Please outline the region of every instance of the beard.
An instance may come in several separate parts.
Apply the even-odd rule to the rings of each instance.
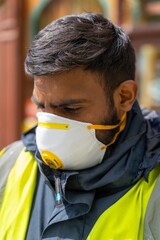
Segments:
[[[106,145],[110,143],[114,137],[115,135],[119,130],[119,126],[114,129],[108,130],[96,130],[96,136],[99,141]],[[104,117],[103,122],[102,120],[101,125],[117,125],[121,120],[118,119],[117,113],[115,107],[113,109],[113,105],[112,107],[112,111],[110,108],[111,112],[110,110],[110,117]]]

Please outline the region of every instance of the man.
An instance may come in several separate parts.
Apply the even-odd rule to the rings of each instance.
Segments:
[[[99,14],[89,13],[66,16],[53,22],[38,33],[26,57],[25,66],[26,72],[34,77],[34,86],[32,100],[37,106],[38,125],[23,135],[23,151],[15,151],[16,147],[12,145],[2,152],[1,162],[5,158],[7,162],[12,161],[12,167],[7,176],[7,183],[3,183],[4,190],[0,215],[0,231],[1,239],[25,239],[29,240],[48,239],[86,239],[123,240],[160,239],[159,225],[160,221],[159,207],[160,197],[159,186],[160,158],[160,119],[157,113],[145,110],[141,110],[136,99],[137,95],[137,85],[135,81],[135,54],[129,38],[121,29]],[[15,162],[11,160],[14,152],[18,152]]]

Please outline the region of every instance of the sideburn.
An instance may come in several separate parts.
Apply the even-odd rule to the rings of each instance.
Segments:
[[[117,125],[120,121],[118,118],[117,113],[114,102],[113,95],[115,88],[114,89],[110,86],[109,82],[110,78],[109,77],[105,83],[104,80],[104,75],[103,77],[100,81],[100,83],[104,89],[104,90],[106,94],[106,100],[105,104],[107,105],[109,110],[108,111],[108,116],[105,116],[103,121],[99,124],[106,125]],[[110,130],[96,130],[96,136],[99,141],[106,145],[110,143],[114,137],[115,135],[119,130],[119,125],[117,128]],[[103,78],[103,82],[102,80]],[[109,115],[110,113],[110,117]]]

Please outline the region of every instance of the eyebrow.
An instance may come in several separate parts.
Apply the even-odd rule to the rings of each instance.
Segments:
[[[64,103],[56,104],[51,103],[49,104],[51,108],[53,108],[62,107],[62,108],[70,105],[74,105],[84,103],[88,103],[89,101],[85,99],[69,99],[71,100],[66,100]],[[39,102],[33,94],[31,98],[31,99],[33,102],[34,103],[39,107],[44,107],[44,104]]]

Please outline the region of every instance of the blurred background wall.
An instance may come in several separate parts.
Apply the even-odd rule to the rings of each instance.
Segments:
[[[160,111],[160,0],[0,0],[0,149],[15,140],[19,139],[22,133],[28,129],[36,123],[35,112],[36,110],[30,99],[32,94],[33,80],[24,74],[23,64],[27,50],[32,40],[37,32],[51,21],[61,16],[72,13],[91,12],[97,12],[101,13],[119,25],[129,34],[135,49],[137,58],[137,65],[136,80],[139,85],[139,100],[142,106]]]

